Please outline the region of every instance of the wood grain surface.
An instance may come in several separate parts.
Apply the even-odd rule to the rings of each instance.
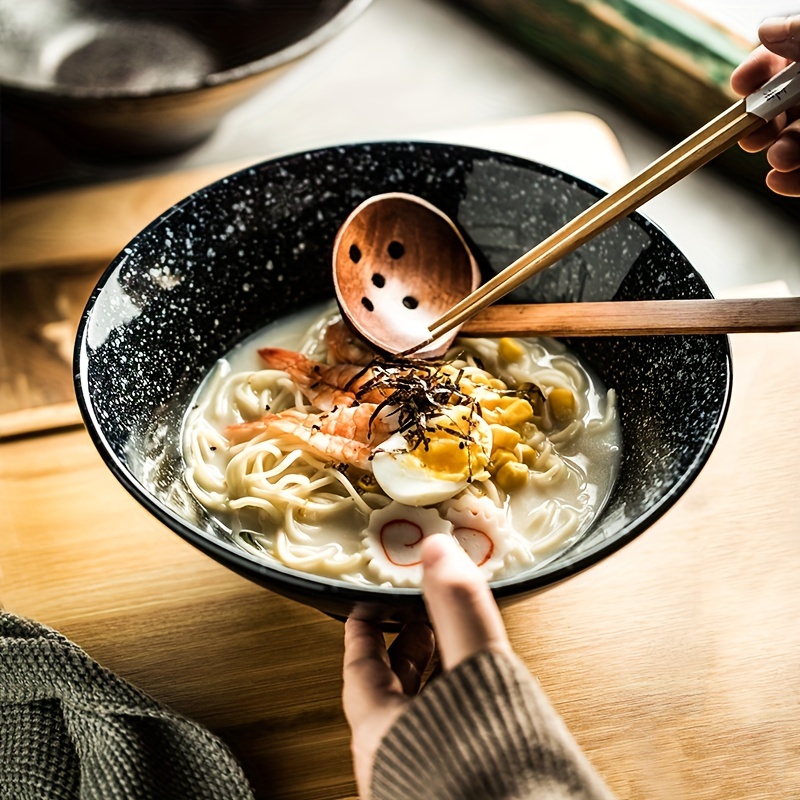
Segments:
[[[719,442],[703,472],[676,506],[646,533],[605,561],[560,585],[503,609],[512,642],[614,791],[626,800],[796,800],[800,795],[800,625],[800,523],[800,431],[800,333],[733,336],[734,382],[730,411]],[[5,608],[53,626],[84,647],[97,660],[177,710],[204,723],[230,743],[262,799],[341,798],[354,795],[346,727],[340,707],[341,624],[255,586],[201,555],[149,516],[110,476],[83,429],[0,443],[0,506],[3,510],[0,599]]]
[[[72,362],[74,342],[79,320],[87,300],[105,264],[89,261],[68,269],[43,269],[0,272],[0,438],[28,432],[79,424],[80,416],[74,397]]]

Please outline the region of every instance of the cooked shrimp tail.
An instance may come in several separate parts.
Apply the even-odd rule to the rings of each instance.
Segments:
[[[324,334],[323,340],[328,349],[328,357],[331,362],[337,364],[346,364],[369,365],[376,357],[376,352],[372,349],[349,328],[343,320],[338,320],[327,327]]]
[[[322,410],[331,410],[335,407],[350,406],[356,403],[356,384],[359,374],[365,371],[363,367],[355,364],[329,365],[314,360],[301,353],[281,348],[264,347],[258,350],[259,355],[268,367],[285,371],[301,389],[304,395],[311,404]]]
[[[231,444],[237,444],[251,439],[263,433],[293,433],[296,428],[302,427],[325,436],[335,437],[374,447],[384,441],[395,430],[387,414],[382,412],[373,404],[362,404],[351,407],[339,407],[334,411],[318,414],[310,413],[297,409],[288,409],[282,412],[268,414],[259,419],[227,427],[226,434]],[[308,441],[306,434],[302,434],[303,441]],[[323,440],[319,439],[317,444],[323,444]],[[289,423],[296,427],[290,429]]]

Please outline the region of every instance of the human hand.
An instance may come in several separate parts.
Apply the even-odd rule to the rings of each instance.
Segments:
[[[740,145],[746,152],[757,152],[766,149],[767,160],[772,168],[766,178],[767,186],[777,194],[788,196],[800,196],[800,107],[794,107],[740,141]],[[757,90],[774,75],[793,61],[800,61],[800,14],[791,17],[770,19],[762,23],[758,32],[762,44],[733,71],[731,78],[731,87],[737,94],[745,96]]]
[[[379,627],[371,623],[352,618],[345,625],[343,706],[352,734],[351,747],[356,778],[362,800],[368,800],[373,762],[382,738],[419,691],[422,676],[430,661],[434,648],[434,634],[427,625],[416,623],[405,626],[387,651],[383,635]],[[423,593],[438,645],[443,668],[449,670],[481,651],[511,652],[502,617],[484,577],[451,535],[436,534],[425,538],[422,545]]]

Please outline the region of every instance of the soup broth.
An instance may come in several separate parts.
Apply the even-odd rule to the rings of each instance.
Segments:
[[[437,531],[453,534],[490,580],[501,580],[534,571],[568,549],[585,533],[611,493],[620,460],[620,434],[614,397],[563,343],[547,338],[457,339],[441,362],[384,362],[349,340],[334,307],[315,307],[266,327],[221,359],[200,387],[185,418],[182,433],[186,482],[194,496],[222,523],[239,546],[263,561],[360,585],[418,586],[420,581],[419,549],[422,538]]]

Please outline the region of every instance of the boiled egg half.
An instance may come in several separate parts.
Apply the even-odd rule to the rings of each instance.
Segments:
[[[381,488],[393,500],[406,505],[419,507],[439,503],[452,497],[465,488],[470,482],[489,479],[487,468],[492,448],[492,432],[490,426],[468,406],[457,405],[445,409],[427,421],[425,440],[411,449],[403,433],[395,433],[375,449],[372,460],[373,475]]]

